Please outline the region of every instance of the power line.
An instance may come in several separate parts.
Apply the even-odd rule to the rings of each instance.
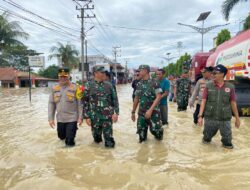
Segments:
[[[50,30],[62,35],[69,37],[69,36],[73,37],[77,37],[78,39],[78,36],[72,35],[74,34],[66,33],[63,31],[57,30],[53,28],[49,27],[37,22],[27,18],[12,11],[11,11],[8,9],[0,5],[0,8],[1,10],[10,14],[13,16],[17,17],[30,22],[34,24],[39,25],[39,26]],[[74,39],[74,40],[76,39],[72,38],[70,39]]]
[[[109,39],[111,41],[114,43],[114,40],[111,35],[110,37],[110,33],[107,32],[97,17],[95,17],[96,20],[98,24],[105,34]]]
[[[19,4],[16,3],[11,0],[2,0],[9,4],[23,11],[28,13],[41,19],[52,25],[57,28],[60,29],[65,30],[62,28],[64,28],[78,32],[80,32],[80,30],[79,30],[65,26],[57,23],[41,16],[25,8]],[[69,31],[64,31],[67,32]]]
[[[94,0],[96,6],[96,10],[101,20],[102,18],[103,22],[104,23],[108,23],[106,22],[105,21],[105,20],[101,13],[100,9],[97,7],[99,7],[97,2]],[[117,44],[117,40],[116,35],[114,35],[113,31],[109,28],[108,27],[109,31],[108,34],[112,34],[110,35],[113,42],[116,42],[113,44]]]

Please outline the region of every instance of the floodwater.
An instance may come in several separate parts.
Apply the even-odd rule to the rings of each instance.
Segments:
[[[202,128],[192,124],[192,111],[177,112],[175,103],[169,103],[169,126],[165,128],[163,142],[157,142],[150,133],[146,143],[139,145],[135,124],[129,119],[132,106],[130,85],[118,86],[120,106],[119,122],[114,125],[114,135],[116,143],[116,149],[105,149],[103,144],[99,145],[94,144],[89,127],[84,124],[78,130],[76,140],[77,147],[71,148],[65,148],[64,143],[57,139],[56,130],[49,127],[47,120],[47,105],[49,90],[45,88],[32,89],[32,103],[29,104],[28,89],[0,89],[0,190],[27,190],[31,189],[42,190],[48,189],[55,190],[83,190],[87,189],[100,190],[108,189],[149,190],[197,190],[205,190],[250,189],[250,118],[241,119],[242,124],[240,130],[233,128],[233,142],[236,147],[232,150],[228,150],[221,147],[219,133],[210,145],[201,144]]]

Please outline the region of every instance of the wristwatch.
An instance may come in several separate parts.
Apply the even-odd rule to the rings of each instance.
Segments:
[[[131,114],[135,114],[135,111],[132,111]]]
[[[202,117],[202,115],[198,115],[198,118]]]

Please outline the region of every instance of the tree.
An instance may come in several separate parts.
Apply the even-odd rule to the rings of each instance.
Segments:
[[[9,21],[8,18],[9,15],[6,13],[2,13],[4,14],[0,15],[0,46],[3,52],[5,50],[3,49],[10,47],[14,45],[23,45],[23,43],[17,39],[22,38],[27,39],[29,35],[23,31],[23,30],[17,21]]]
[[[226,29],[224,29],[219,32],[221,33],[218,33],[216,41],[216,45],[218,46],[231,38],[230,32]]]
[[[249,0],[225,0],[222,5],[222,13],[225,19],[228,20],[229,18],[230,13],[235,5],[237,5],[240,1],[244,1],[246,2]]]
[[[184,63],[186,63],[190,64],[190,63],[186,61],[189,61],[191,59],[191,55],[190,55],[186,53],[180,57],[176,62],[175,64],[173,63],[169,64],[168,66],[164,67],[165,72],[166,70],[166,74],[167,76],[171,75],[180,76],[182,73],[184,65],[185,67]],[[190,68],[190,65],[189,66]]]
[[[250,14],[249,14],[245,21],[243,29],[244,31],[250,29]]]
[[[0,57],[0,66],[5,67],[13,67],[17,69],[17,70],[26,71],[29,65],[28,60],[28,56],[37,55],[38,55],[35,50],[33,50],[27,49],[27,47],[23,45],[12,45],[14,46],[6,47],[3,53]]]
[[[55,65],[52,65],[47,68],[45,69],[40,69],[38,73],[39,75],[47,78],[57,79],[58,77],[58,71],[59,67]]]
[[[51,47],[50,52],[55,54],[53,54],[49,55],[48,59],[56,58],[60,58],[62,62],[62,66],[70,68],[77,67],[77,66],[79,62],[78,58],[75,56],[78,56],[79,53],[78,52],[72,44],[71,46],[68,42],[65,46],[61,43],[59,41],[56,46]]]
[[[10,66],[14,67],[19,70],[26,70],[26,69],[28,65],[28,56],[30,55],[34,55],[37,53],[33,50],[28,50],[28,46],[27,48],[19,39],[27,39],[29,35],[25,32],[23,30],[17,21],[11,21],[9,20],[9,16],[5,11],[0,17],[0,53],[1,51],[0,58],[0,66]]]

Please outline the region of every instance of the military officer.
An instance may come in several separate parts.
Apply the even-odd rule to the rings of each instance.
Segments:
[[[76,85],[71,83],[69,79],[69,68],[60,68],[58,71],[59,83],[53,87],[49,97],[48,110],[48,118],[49,124],[53,129],[55,126],[55,114],[56,112],[57,124],[57,132],[58,136],[61,140],[65,140],[66,146],[75,146],[75,141],[74,141],[77,129],[77,122],[80,126],[82,123],[82,108],[81,97],[78,89]]]
[[[113,86],[110,82],[106,81],[105,70],[104,66],[95,66],[93,69],[94,79],[86,83],[84,92],[83,105],[83,111],[86,122],[91,128],[93,137],[95,142],[98,143],[102,142],[102,134],[105,142],[105,147],[113,148],[115,145],[115,141],[113,137],[113,130],[112,126],[113,122],[117,122],[119,113],[119,109],[118,98],[115,90]]]
[[[150,67],[147,65],[141,65],[139,66],[140,74],[139,72],[140,78],[141,80],[138,82],[137,87],[135,93],[135,98],[133,104],[131,120],[135,121],[135,112],[138,105],[139,103],[139,107],[137,123],[137,133],[139,136],[139,143],[143,143],[142,142],[147,140],[147,136],[148,126],[150,130],[150,131],[155,137],[156,139],[161,140],[163,139],[163,131],[161,119],[160,112],[158,105],[160,100],[161,100],[161,95],[162,91],[159,83],[155,80],[150,78],[149,71],[150,73]]]
[[[177,104],[178,106],[177,111],[185,111],[187,109],[189,96],[191,91],[191,82],[188,78],[188,71],[184,71],[184,72],[181,77],[182,78],[177,79],[176,84],[176,98]]]

